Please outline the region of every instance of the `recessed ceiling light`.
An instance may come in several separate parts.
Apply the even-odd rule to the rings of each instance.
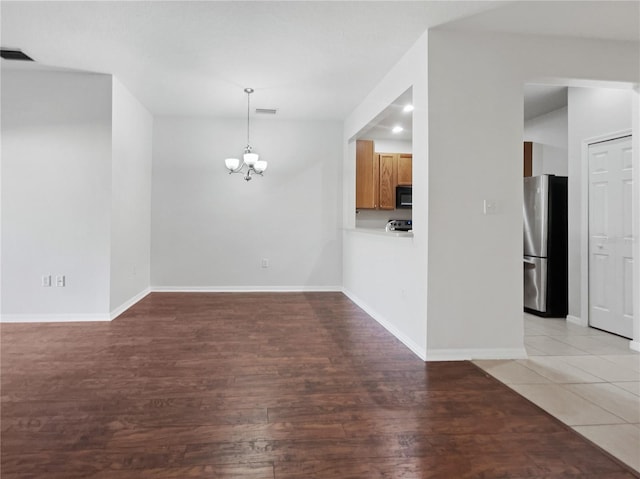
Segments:
[[[404,106],[403,111],[404,112],[412,112],[414,110],[414,106],[412,104],[408,104]]]
[[[399,133],[403,130],[405,129],[400,126],[401,125],[396,125],[390,130],[394,133]]]

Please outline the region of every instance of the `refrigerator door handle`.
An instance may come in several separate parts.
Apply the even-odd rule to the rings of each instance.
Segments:
[[[525,308],[546,314],[547,308],[547,288],[548,284],[547,269],[547,258],[529,257],[524,256],[523,260],[524,266],[523,270],[524,282],[524,304]]]

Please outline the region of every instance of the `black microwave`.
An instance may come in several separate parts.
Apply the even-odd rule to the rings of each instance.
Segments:
[[[412,186],[396,186],[396,209],[412,209]]]

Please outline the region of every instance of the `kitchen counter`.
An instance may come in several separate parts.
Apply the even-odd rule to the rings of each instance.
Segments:
[[[347,229],[347,231],[387,237],[409,238],[413,238],[413,231],[386,231],[385,228],[359,228]]]

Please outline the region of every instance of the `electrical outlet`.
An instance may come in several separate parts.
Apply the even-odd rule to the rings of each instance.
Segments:
[[[56,286],[59,287],[65,287],[65,276],[63,275],[57,275],[56,278]]]
[[[51,275],[43,275],[41,278],[41,286],[44,287],[51,287]]]
[[[263,258],[261,261],[261,267],[264,268],[268,268],[269,266],[269,259],[267,258]]]

